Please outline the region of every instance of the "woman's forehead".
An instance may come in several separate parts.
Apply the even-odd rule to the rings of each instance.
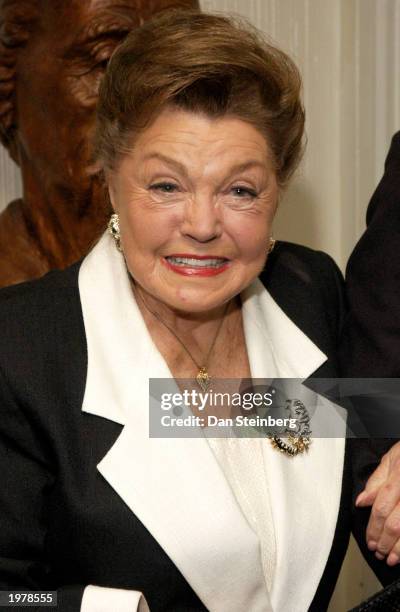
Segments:
[[[242,165],[250,162],[267,163],[269,154],[268,145],[262,133],[249,123],[237,117],[231,116],[212,118],[200,113],[169,109],[163,111],[136,139],[134,147],[135,159],[145,161],[152,159],[162,161],[166,155],[185,158],[195,156],[220,156],[227,159],[236,158],[236,163]]]

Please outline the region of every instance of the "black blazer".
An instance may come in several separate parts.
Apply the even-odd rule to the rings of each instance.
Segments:
[[[348,262],[346,273],[346,282],[349,305],[349,312],[345,322],[340,350],[341,367],[342,375],[346,377],[400,377],[400,371],[400,234],[400,131],[393,138],[386,161],[384,175],[370,201],[367,213],[367,228],[354,250]]]
[[[198,612],[206,609],[197,595],[157,541],[97,471],[96,466],[121,433],[120,424],[81,411],[87,371],[87,346],[78,285],[79,262],[64,272],[51,272],[40,280],[3,289],[0,293],[0,318],[2,327],[0,353],[0,589],[58,589],[60,612],[79,612],[84,587],[88,584],[139,590],[145,594],[151,611]],[[341,275],[333,262],[327,255],[287,243],[279,243],[270,258],[261,279],[279,305],[329,358],[314,376],[333,377],[337,371],[336,355],[339,332],[345,312],[344,308]],[[367,559],[382,581],[387,583],[400,576],[397,568],[388,569],[366,550],[363,539],[369,510],[353,510],[353,501],[371,470],[378,464],[378,456],[373,445],[359,441],[346,446],[340,507],[332,547],[310,610],[320,612],[327,608],[347,547],[352,527]]]

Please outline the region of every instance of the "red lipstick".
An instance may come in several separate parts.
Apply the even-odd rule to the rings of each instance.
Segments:
[[[161,259],[165,266],[172,271],[185,276],[195,276],[208,277],[220,274],[226,270],[230,265],[230,261],[223,257],[211,254],[204,255],[200,255],[188,253],[175,253]],[[209,265],[206,264],[207,259]]]

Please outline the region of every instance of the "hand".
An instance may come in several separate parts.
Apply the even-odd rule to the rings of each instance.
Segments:
[[[367,546],[371,551],[375,551],[375,555],[380,561],[386,557],[386,561],[389,566],[393,566],[400,562],[400,442],[398,442],[383,456],[380,464],[369,478],[364,489],[357,498],[356,507],[372,506],[371,514],[366,533]]]

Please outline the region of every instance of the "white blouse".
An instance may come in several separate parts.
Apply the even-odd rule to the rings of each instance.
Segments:
[[[216,438],[206,437],[229,483],[245,517],[260,541],[262,565],[268,591],[271,591],[276,563],[276,545],[267,472],[262,445],[271,443],[267,439],[259,438],[231,438],[222,437]]]

